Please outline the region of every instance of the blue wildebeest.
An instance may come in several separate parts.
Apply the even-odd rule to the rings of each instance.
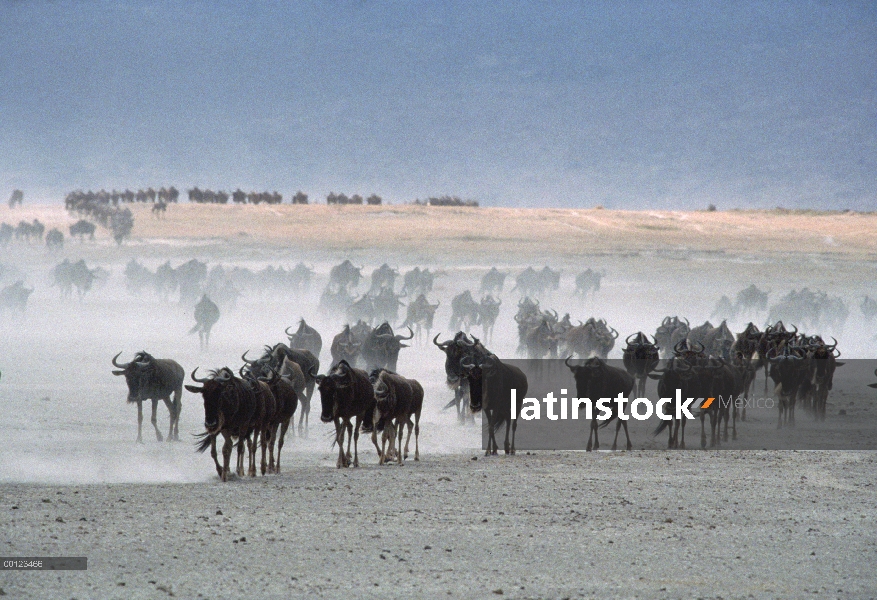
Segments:
[[[156,359],[146,352],[142,351],[137,353],[131,362],[122,364],[116,362],[121,352],[112,359],[112,365],[118,368],[111,373],[118,376],[124,375],[128,388],[127,402],[138,404],[138,432],[137,441],[142,443],[142,404],[144,400],[152,400],[152,414],[151,421],[155,429],[157,440],[162,442],[163,438],[158,428],[156,415],[158,401],[163,399],[170,413],[170,422],[167,441],[179,441],[178,425],[181,408],[181,397],[185,371],[176,361],[169,359]]]

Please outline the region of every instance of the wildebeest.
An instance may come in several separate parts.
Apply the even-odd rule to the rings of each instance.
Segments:
[[[10,225],[6,223],[2,223],[0,226],[0,246],[6,247],[12,239],[14,234],[15,229]]]
[[[355,321],[362,320],[367,323],[372,324],[375,319],[375,309],[374,298],[368,294],[365,294],[353,302],[346,308],[345,315],[348,321]]]
[[[605,360],[614,347],[615,341],[619,335],[618,331],[608,325],[604,318],[598,320],[590,316],[587,321],[576,326],[568,327],[563,334],[563,351],[567,354],[576,354],[582,358],[595,356]]]
[[[232,446],[236,437],[238,446],[237,475],[244,476],[243,453],[244,442],[247,441],[252,455],[250,474],[255,475],[254,446],[249,438],[263,417],[265,407],[259,405],[260,394],[255,394],[250,386],[235,376],[230,369],[225,367],[210,372],[208,378],[196,378],[197,367],[192,373],[191,378],[201,386],[185,385],[188,391],[202,396],[205,414],[205,433],[201,435],[197,445],[197,451],[204,452],[209,446],[218,474],[222,481],[227,481]],[[216,448],[216,437],[222,433],[224,439],[223,450],[223,466],[218,463]]]
[[[623,351],[623,363],[627,371],[636,381],[636,391],[637,397],[645,397],[645,388],[649,373],[659,364],[659,348],[654,342],[650,342],[642,331],[627,337],[625,347]]]
[[[332,366],[343,360],[354,367],[358,358],[363,341],[357,338],[352,331],[350,325],[346,324],[341,332],[334,337],[331,347]]]
[[[395,279],[399,272],[390,267],[386,262],[372,272],[371,279],[371,285],[368,293],[372,295],[377,295],[382,291],[387,288],[392,292],[394,289]]]
[[[310,404],[316,382],[315,378],[309,373],[317,373],[320,365],[319,359],[311,352],[307,350],[291,348],[285,344],[279,343],[272,346],[265,346],[263,355],[255,361],[261,365],[266,365],[284,375],[284,358],[298,365],[305,376],[305,386],[304,393],[299,395],[301,409],[298,428],[300,436],[306,437],[309,420]],[[245,352],[243,359],[248,365],[253,363],[245,358]]]
[[[576,288],[573,294],[586,298],[589,293],[595,294],[600,290],[601,280],[605,276],[605,272],[598,272],[589,268],[576,276],[575,281]]]
[[[408,303],[406,320],[402,323],[402,327],[413,327],[416,340],[420,342],[423,338],[424,329],[428,337],[433,324],[435,312],[441,303],[430,304],[425,295],[421,293],[415,301]]]
[[[364,341],[360,351],[368,371],[378,368],[384,368],[395,372],[399,354],[401,348],[409,346],[401,342],[411,340],[414,336],[413,330],[408,326],[409,336],[395,335],[389,323],[384,322],[373,330]]]
[[[449,329],[462,329],[468,332],[472,326],[477,324],[480,314],[480,304],[476,302],[472,296],[471,291],[467,289],[453,298],[451,303],[452,314],[449,323]]]
[[[8,202],[9,207],[13,208],[17,205],[22,205],[24,196],[23,191],[19,189],[15,189],[12,193]]]
[[[736,340],[735,337],[728,327],[724,319],[718,327],[714,327],[707,321],[703,325],[692,328],[687,336],[688,342],[703,344],[705,352],[707,356],[720,357],[727,360],[731,358],[730,350]]]
[[[386,321],[394,324],[398,320],[399,307],[405,305],[399,300],[399,296],[395,295],[392,288],[386,287],[381,289],[379,293],[373,299],[373,312],[375,321]]]
[[[446,385],[454,391],[454,398],[443,408],[445,409],[455,406],[459,422],[464,423],[467,419],[467,415],[469,403],[467,397],[470,391],[468,380],[460,363],[465,356],[472,353],[487,354],[487,350],[476,337],[470,340],[464,332],[460,331],[452,339],[439,343],[438,341],[439,333],[433,338],[433,342],[445,355]]]
[[[528,388],[527,376],[518,367],[504,363],[492,353],[484,353],[477,351],[476,346],[471,346],[468,353],[461,359],[460,364],[468,382],[469,392],[469,407],[474,414],[482,410],[487,422],[486,426],[488,438],[485,455],[498,454],[498,446],[495,435],[500,427],[505,424],[504,452],[508,455],[515,455],[515,438],[517,419],[512,419],[510,401],[511,391],[516,390],[517,397],[525,398]]]
[[[176,361],[169,359],[156,359],[143,350],[135,355],[131,362],[122,364],[116,362],[121,352],[112,359],[112,363],[118,370],[111,372],[118,376],[124,375],[128,388],[127,402],[138,404],[138,432],[137,441],[142,443],[142,403],[146,400],[152,400],[152,412],[151,421],[155,429],[157,440],[162,441],[162,435],[158,428],[156,415],[158,401],[163,400],[170,413],[170,422],[167,441],[179,441],[179,419],[181,411],[181,397],[185,371]]]
[[[0,310],[7,311],[5,310],[13,311],[24,312],[30,295],[35,290],[26,288],[25,289],[23,280],[19,280],[14,283],[0,290]]]
[[[194,316],[196,320],[196,325],[188,332],[190,334],[199,333],[199,338],[200,346],[202,350],[207,349],[209,344],[210,331],[220,317],[220,312],[218,306],[208,298],[206,294],[203,294],[201,299],[195,307],[194,312]]]
[[[75,285],[80,300],[91,288],[95,280],[95,275],[93,271],[87,267],[83,258],[75,263],[71,263],[68,258],[63,261],[55,266],[52,272],[54,277],[53,285],[57,285],[60,289],[63,298],[69,298],[72,294],[72,290]]]
[[[329,286],[336,290],[339,289],[345,289],[349,286],[355,288],[358,284],[362,276],[361,271],[362,267],[356,268],[348,258],[340,264],[335,266],[330,270],[329,281]]]
[[[336,464],[337,468],[347,467],[351,466],[351,457],[353,467],[358,467],[358,442],[361,425],[364,431],[371,432],[375,404],[374,390],[366,372],[352,367],[347,362],[342,360],[330,370],[327,375],[318,375],[313,370],[309,374],[316,379],[321,398],[321,421],[325,423],[334,422],[336,430],[335,442],[339,448],[339,456]],[[345,453],[344,444],[345,432],[347,436],[347,449]],[[353,453],[352,458],[350,452],[351,438],[353,442]]]
[[[372,440],[379,454],[380,459],[379,464],[383,464],[390,459],[394,449],[394,441],[398,433],[398,445],[397,460],[400,465],[407,456],[412,429],[415,435],[415,461],[419,461],[419,421],[422,409],[424,393],[423,388],[417,380],[406,378],[385,369],[376,369],[369,376],[373,385],[375,398],[375,407],[373,418]],[[404,430],[407,425],[408,434],[403,451],[402,442]],[[377,433],[383,433],[381,445],[378,449]],[[386,441],[390,441],[390,449],[386,448]]]
[[[576,384],[578,397],[591,399],[595,403],[602,398],[607,398],[613,401],[607,405],[611,415],[599,425],[601,428],[609,425],[613,419],[618,418],[612,449],[616,449],[619,430],[624,428],[627,443],[626,448],[631,451],[632,446],[627,427],[627,421],[620,418],[618,404],[613,400],[620,395],[629,399],[634,385],[634,378],[624,370],[608,365],[598,357],[589,358],[581,365],[574,365],[569,362],[570,355],[564,360],[567,366],[573,374]],[[598,433],[598,419],[591,419],[589,437],[586,449],[588,451],[599,449]]]
[[[491,343],[493,339],[493,332],[496,320],[497,320],[502,302],[503,301],[495,299],[489,294],[482,298],[479,308],[479,320],[483,328],[483,337],[487,343]]]
[[[322,339],[318,331],[307,324],[301,317],[298,329],[294,332],[290,332],[291,326],[286,328],[285,332],[289,339],[289,346],[292,348],[304,349],[310,351],[314,356],[319,357],[322,349]]]
[[[55,250],[59,250],[63,247],[64,241],[64,237],[62,232],[56,228],[52,228],[46,235],[46,246],[50,249]]]
[[[427,268],[422,270],[418,267],[414,267],[412,270],[405,273],[401,293],[404,296],[410,296],[430,293],[433,288],[435,277],[444,273],[440,271],[432,272]]]
[[[657,329],[653,337],[657,345],[662,349],[661,354],[661,358],[667,358],[672,355],[672,349],[681,341],[687,338],[690,331],[690,324],[683,316],[682,320],[677,316],[672,317],[668,316],[663,319],[661,324]]]
[[[500,272],[496,267],[492,267],[482,278],[481,282],[480,293],[485,294],[502,293],[505,279],[508,274],[504,272]]]

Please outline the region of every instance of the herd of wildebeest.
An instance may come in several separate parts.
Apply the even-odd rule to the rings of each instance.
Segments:
[[[443,356],[450,399],[445,408],[455,408],[461,424],[480,411],[486,424],[488,454],[498,454],[497,434],[504,428],[503,451],[514,455],[516,420],[510,418],[509,394],[513,388],[521,398],[527,391],[527,374],[490,351],[493,330],[502,302],[498,299],[508,274],[493,267],[482,276],[479,303],[468,289],[452,299],[449,329],[458,333],[444,340],[431,335],[436,306],[427,299],[435,279],[445,273],[417,267],[405,273],[399,294],[395,290],[399,272],[385,264],[373,270],[369,289],[357,299],[353,294],[363,276],[362,269],[348,260],[331,268],[319,309],[347,317],[347,324],[331,339],[329,367],[321,374],[322,335],[303,319],[286,329],[287,341],[266,344],[260,355],[242,354],[240,368],[193,369],[188,385],[184,369],[176,362],[139,352],[127,363],[114,356],[115,375],[126,376],[129,401],[138,404],[138,440],[142,439],[142,403],[150,399],[156,436],[161,439],[155,415],[159,400],[165,402],[171,416],[167,439],[176,441],[183,388],[202,397],[205,414],[197,450],[210,449],[218,475],[227,480],[233,448],[237,446],[236,474],[256,476],[257,449],[261,447],[261,473],[279,472],[284,437],[298,412],[298,434],[306,436],[313,393],[319,392],[320,421],[334,424],[338,467],[357,466],[359,433],[371,435],[380,464],[407,459],[413,432],[415,461],[419,458],[419,423],[424,400],[423,385],[396,372],[399,355],[410,343],[432,343]],[[533,359],[563,358],[574,377],[579,398],[643,397],[647,378],[656,379],[660,397],[673,397],[678,388],[684,397],[751,397],[757,375],[763,371],[765,392],[770,385],[778,408],[777,428],[794,425],[796,407],[803,409],[823,421],[838,357],[837,341],[805,333],[778,320],[762,329],[750,322],[743,331],[732,333],[724,319],[717,327],[708,322],[694,327],[684,318],[667,316],[650,336],[641,331],[627,335],[621,348],[623,368],[606,361],[620,334],[603,319],[589,318],[583,322],[543,307],[532,296],[549,294],[558,287],[559,273],[547,267],[541,270],[528,268],[519,274],[512,289],[521,294],[514,319],[518,327],[518,355]],[[301,264],[292,269],[268,267],[258,273],[239,267],[210,269],[198,260],[152,271],[132,260],[126,269],[126,286],[133,293],[180,294],[180,298],[197,299],[195,331],[202,333],[202,347],[209,343],[209,330],[220,319],[220,308],[208,298],[208,292],[248,280],[274,284],[306,291],[314,269]],[[715,403],[696,414],[701,422],[701,447],[716,446],[737,435],[738,422],[746,418],[736,403]],[[598,429],[616,422],[616,440],[623,427],[629,449],[633,447],[625,423],[613,409],[608,421],[591,421],[587,450],[599,448]],[[662,421],[654,435],[668,429],[668,448],[685,448],[685,419]],[[589,269],[576,278],[576,294],[596,294],[603,274]],[[409,300],[404,318],[398,312],[402,297]],[[752,286],[740,294],[755,297],[762,292]],[[326,301],[326,297],[347,299],[347,304]],[[216,448],[221,437],[222,461]]]

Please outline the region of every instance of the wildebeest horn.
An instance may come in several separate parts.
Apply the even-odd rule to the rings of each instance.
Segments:
[[[473,362],[465,362],[470,358],[468,355],[464,355],[460,360],[460,366],[464,368],[465,369],[470,369],[475,367],[477,365]]]
[[[198,366],[192,372],[190,376],[192,380],[198,383],[206,383],[209,379],[210,378],[206,378],[200,379],[195,376]]]
[[[119,352],[112,360],[112,364],[116,367],[123,370],[127,368],[131,363],[123,364],[116,363],[118,358],[122,353],[123,352]]]
[[[413,338],[414,336],[413,331],[409,325],[408,327],[410,334],[408,337],[404,337],[401,335],[395,335],[396,339],[400,341],[405,340],[409,340]]]
[[[628,336],[625,341],[625,344],[630,345],[631,343],[630,339],[638,335],[635,333]]]
[[[696,345],[699,346],[699,350],[695,350],[698,352],[702,352],[705,350],[705,346],[701,343],[699,342],[695,342]]]
[[[434,344],[443,350],[449,346],[451,345],[451,340],[446,341],[448,342],[443,342],[440,344],[438,343],[438,339],[441,334],[441,332],[440,332],[436,334],[434,338],[432,338],[432,343]]]
[[[246,359],[246,355],[248,352],[248,350],[244,352],[241,357],[242,361],[248,364],[253,364],[257,361],[253,361]]]
[[[610,329],[613,339],[617,339],[619,336],[619,332],[613,328],[611,326]]]
[[[569,363],[569,359],[572,358],[572,355],[569,355],[564,361],[566,366],[572,369],[574,366]]]
[[[672,320],[670,316],[666,316],[662,322],[662,325],[665,325]]]
[[[686,326],[690,328],[690,323],[688,319],[684,317],[681,318],[685,320]]]
[[[288,326],[285,330],[285,334],[290,337],[294,334],[292,334],[289,331],[289,330],[292,326]]]

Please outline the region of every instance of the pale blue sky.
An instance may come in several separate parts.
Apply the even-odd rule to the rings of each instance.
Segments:
[[[61,199],[67,190],[168,185],[280,190],[287,197],[299,188],[322,200],[329,191],[381,195],[395,202],[450,193],[494,205],[638,208],[767,207],[877,208],[877,11],[873,2],[603,2],[327,2],[323,3],[117,2],[0,2],[0,194],[19,186],[32,196]]]

